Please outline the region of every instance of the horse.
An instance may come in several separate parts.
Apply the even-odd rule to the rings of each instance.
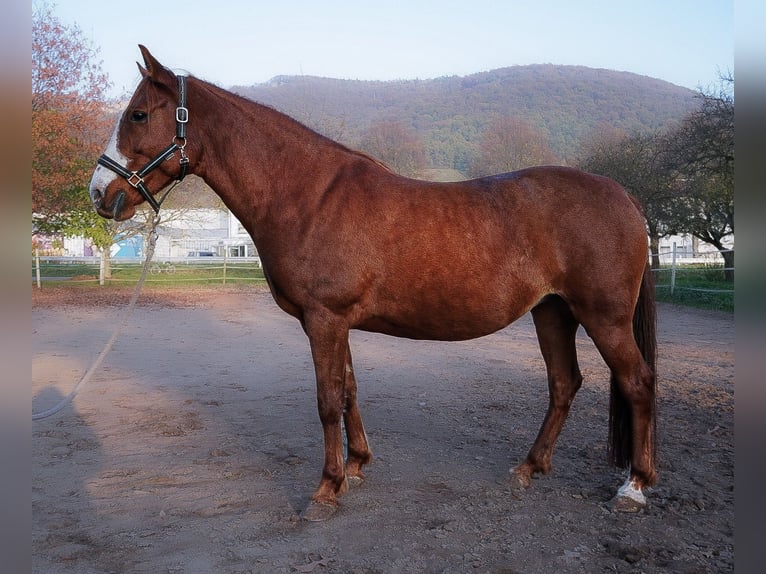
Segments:
[[[564,166],[541,166],[460,182],[437,183],[402,177],[367,155],[325,137],[284,114],[192,76],[177,75],[162,65],[144,46],[139,46],[144,63],[138,65],[142,77],[93,173],[88,193],[98,215],[116,220],[130,219],[145,200],[159,213],[159,192],[191,172],[208,183],[250,234],[259,253],[270,292],[279,307],[299,321],[308,339],[315,372],[318,411],[323,431],[324,460],[320,482],[301,516],[308,520],[325,520],[339,509],[338,497],[365,480],[364,468],[373,459],[357,402],[357,385],[349,342],[350,329],[363,330],[416,340],[460,341],[489,335],[530,311],[547,371],[549,404],[538,434],[525,459],[509,472],[512,491],[529,488],[533,475],[552,471],[552,451],[582,380],[576,353],[576,333],[582,325],[610,370],[608,460],[629,472],[612,500],[613,510],[639,512],[647,503],[644,489],[656,483],[656,315],[645,218],[638,202],[613,180]]]

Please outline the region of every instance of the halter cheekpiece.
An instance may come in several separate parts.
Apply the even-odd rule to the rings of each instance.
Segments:
[[[144,177],[166,160],[172,157],[176,150],[180,150],[180,171],[175,180],[181,182],[187,174],[189,159],[185,152],[186,140],[186,127],[189,117],[189,113],[186,104],[186,76],[178,76],[178,104],[175,115],[176,123],[176,135],[171,144],[139,170],[135,171],[130,171],[105,154],[101,155],[98,160],[98,164],[109,169],[125,179],[130,185],[136,189],[153,209],[158,214],[162,203],[167,196],[167,191],[159,201],[150,193],[145,184]]]

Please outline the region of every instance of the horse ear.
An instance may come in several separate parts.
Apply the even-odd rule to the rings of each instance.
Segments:
[[[139,70],[143,78],[149,78],[157,82],[161,82],[162,78],[171,73],[163,67],[149,51],[145,46],[139,44],[139,48],[143,56],[145,67],[138,63]]]

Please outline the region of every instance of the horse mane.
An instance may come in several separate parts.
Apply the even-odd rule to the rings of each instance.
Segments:
[[[286,113],[281,111],[270,105],[262,103],[218,86],[212,83],[190,75],[189,77],[193,78],[205,88],[214,93],[227,98],[235,104],[246,109],[254,106],[257,108],[279,116],[293,125],[321,139],[333,147],[351,155],[370,162],[390,173],[395,174],[392,168],[380,160],[366,153],[343,144],[324,135],[296,119]]]
[[[336,144],[340,146],[346,151],[352,154],[372,162],[383,169],[391,173],[396,173],[389,166],[380,160],[369,155],[369,154],[350,148],[339,143],[335,142]]]

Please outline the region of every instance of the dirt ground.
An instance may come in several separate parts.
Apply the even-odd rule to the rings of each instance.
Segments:
[[[580,334],[580,361],[585,380],[554,453],[554,473],[536,480],[522,496],[510,493],[508,470],[522,460],[535,437],[547,405],[544,368],[529,315],[493,336],[462,343],[418,342],[359,332],[351,334],[361,409],[374,457],[364,484],[341,498],[342,508],[329,522],[309,523],[298,519],[321,475],[322,443],[308,343],[297,322],[280,311],[262,287],[229,288],[149,292],[143,296],[111,353],[71,405],[55,416],[33,423],[32,548],[34,573],[361,573],[725,572],[734,570],[734,321],[732,315],[661,305],[659,309],[660,379],[660,482],[648,492],[649,508],[636,515],[613,514],[608,505],[625,474],[606,465],[608,374],[588,337]],[[39,413],[68,394],[105,344],[130,294],[77,289],[46,286],[33,292],[33,409]]]

